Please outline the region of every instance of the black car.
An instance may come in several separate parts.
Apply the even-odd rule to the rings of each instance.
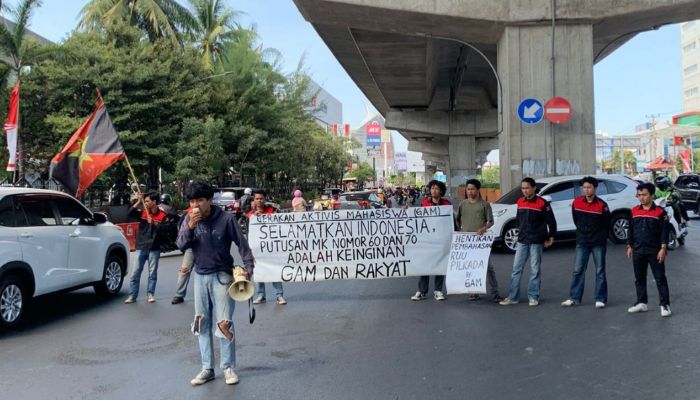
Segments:
[[[681,175],[675,180],[674,186],[681,198],[684,206],[687,210],[691,210],[696,213],[700,213],[700,174],[690,173]]]

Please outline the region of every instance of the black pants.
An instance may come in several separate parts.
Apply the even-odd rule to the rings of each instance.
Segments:
[[[647,290],[647,266],[650,266],[653,275],[655,279],[660,299],[660,306],[670,305],[669,290],[667,280],[665,273],[665,264],[657,261],[656,254],[639,254],[635,252],[633,255],[633,261],[637,299],[637,303],[648,303]]]
[[[422,294],[428,293],[430,276],[421,276],[419,280],[418,286],[419,290]],[[434,285],[436,291],[443,291],[443,288],[445,279],[445,275],[435,275],[434,278]]]

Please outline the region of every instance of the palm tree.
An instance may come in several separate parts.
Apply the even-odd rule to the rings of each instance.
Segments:
[[[216,63],[223,67],[224,51],[226,43],[239,39],[239,36],[243,35],[245,30],[239,27],[235,20],[237,13],[225,6],[221,0],[189,0],[196,23],[190,33],[190,38],[200,50],[203,56],[203,65],[209,70],[213,70]]]
[[[89,0],[80,13],[79,27],[88,31],[99,30],[114,22],[125,21],[144,30],[151,41],[162,37],[170,39],[174,43],[181,43],[180,32],[189,30],[197,23],[188,9],[184,7],[175,0]]]
[[[30,64],[31,59],[38,56],[43,50],[38,49],[39,45],[35,40],[26,38],[25,36],[33,10],[41,5],[41,0],[23,0],[16,9],[10,11],[14,23],[5,20],[5,23],[0,23],[0,50],[5,56],[0,62],[8,67],[10,71],[14,73],[15,77],[19,82],[21,72],[24,67]],[[24,158],[20,157],[18,161],[18,179],[24,178]],[[17,148],[17,153],[22,154],[22,142],[20,137],[18,137]],[[4,11],[6,6],[4,3],[2,7]]]

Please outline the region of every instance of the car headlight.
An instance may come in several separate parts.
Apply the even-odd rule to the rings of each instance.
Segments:
[[[494,218],[499,217],[503,215],[507,212],[507,209],[503,208],[505,209],[501,209],[494,212]]]

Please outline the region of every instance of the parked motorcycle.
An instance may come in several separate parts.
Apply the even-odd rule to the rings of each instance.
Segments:
[[[667,204],[667,198],[660,198],[655,200],[656,205],[664,208],[668,216],[671,227],[669,234],[668,249],[673,250],[680,246],[684,245],[686,236],[688,235],[688,230],[686,224],[679,225],[676,220],[674,216],[674,212],[673,207]]]

